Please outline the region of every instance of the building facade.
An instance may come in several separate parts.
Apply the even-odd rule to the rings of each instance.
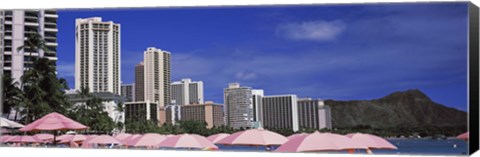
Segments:
[[[124,104],[125,114],[125,122],[127,123],[131,121],[135,121],[137,122],[149,120],[158,123],[158,115],[159,105],[156,103],[147,101],[145,102],[128,102]]]
[[[171,102],[175,104],[176,105],[182,105],[199,104],[203,104],[204,102],[203,89],[203,82],[201,81],[191,81],[191,79],[183,79],[180,81],[172,82],[171,87]]]
[[[180,113],[181,111],[181,120],[197,121],[204,122],[207,124],[207,128],[211,128],[215,126],[216,127],[224,125],[223,113],[223,109],[221,104],[215,104],[212,102],[208,101],[204,104],[198,104],[181,106]]]
[[[330,109],[328,106],[324,105],[324,101],[320,99],[303,98],[297,100],[298,109],[299,125],[300,129],[322,129],[326,128],[331,129],[331,120]]]
[[[135,91],[133,101],[137,101],[142,102],[140,101],[145,101],[144,96],[145,96],[144,93],[145,93],[144,90],[144,64],[143,62],[139,62],[141,63],[135,65]]]
[[[23,75],[25,70],[29,68],[33,63],[32,59],[38,57],[44,57],[56,63],[57,59],[57,31],[58,33],[57,24],[58,16],[56,10],[0,10],[0,50],[3,61],[3,73],[11,75],[14,80],[20,82],[20,79]],[[46,47],[49,51],[35,50],[28,48],[18,51],[17,50],[18,47],[25,45],[25,39],[34,34],[38,34],[42,36],[45,42]]]
[[[263,127],[262,120],[263,122],[263,118],[262,99],[264,95],[264,91],[260,89],[253,89],[252,92],[252,97],[253,115],[253,127],[256,128],[261,128]]]
[[[135,91],[135,85],[134,83],[132,84],[125,84],[121,86],[121,96],[125,97],[125,99],[126,97],[128,102],[132,102],[134,101]]]
[[[240,87],[240,83],[230,83],[228,88],[224,88],[224,103],[225,121],[226,125],[236,129],[241,128],[252,128],[252,122],[254,121],[253,116],[252,93],[252,89],[249,87]]]
[[[144,53],[144,96],[145,101],[158,102],[162,106],[170,104],[171,99],[170,98],[170,85],[171,77],[170,59],[171,53],[163,50],[152,47],[149,47]]]
[[[121,67],[120,58],[121,54],[120,43],[120,25],[111,21],[103,22],[101,17],[91,17],[93,18],[76,19],[75,49],[75,64],[75,89],[79,89],[82,87],[88,87],[91,92],[111,92],[120,96],[120,77],[121,75],[120,71]]]
[[[299,131],[298,115],[297,96],[295,95],[277,95],[275,96],[264,96],[262,99],[263,118],[262,121],[263,127],[267,129],[290,129],[293,131]]]

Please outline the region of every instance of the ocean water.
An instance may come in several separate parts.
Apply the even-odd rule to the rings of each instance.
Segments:
[[[429,139],[392,139],[388,140],[393,144],[399,148],[396,150],[371,150],[375,154],[399,154],[408,155],[406,154],[415,155],[466,155],[468,152],[468,143],[462,140],[454,139],[439,140]],[[219,149],[222,151],[266,151],[266,147],[244,146],[227,146],[219,145]],[[365,154],[365,151],[361,150],[358,150],[354,152],[360,154]],[[323,153],[348,153],[345,151],[340,152],[320,152]],[[274,147],[273,150],[277,148],[278,147]]]

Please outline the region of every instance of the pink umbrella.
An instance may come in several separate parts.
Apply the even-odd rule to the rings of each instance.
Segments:
[[[5,139],[5,142],[9,142],[24,143],[36,143],[41,141],[37,139],[32,136],[15,136],[10,138],[9,137],[6,141]]]
[[[167,137],[159,134],[149,133],[142,136],[135,138],[130,139],[130,141],[128,141],[126,145],[137,147],[152,147],[156,146],[161,142],[168,138]]]
[[[6,135],[1,135],[0,138],[0,143],[1,143],[5,142],[8,138],[10,138],[14,136]]]
[[[97,136],[87,142],[89,144],[120,144],[120,142],[118,140],[111,136],[107,135],[99,135],[101,136]]]
[[[54,130],[80,130],[87,129],[87,126],[84,125],[75,121],[60,114],[55,112],[53,112],[31,123],[20,129],[18,130],[23,131],[33,131]]]
[[[20,129],[18,130],[23,131],[44,131],[42,130],[50,131],[54,131],[54,144],[56,141],[55,137],[56,135],[56,131],[59,130],[80,130],[87,129],[87,126],[84,125],[64,116],[64,115],[54,112],[49,114],[48,114],[41,118],[31,123]]]
[[[368,134],[356,133],[354,134],[349,134],[345,135],[353,140],[353,142],[361,144],[368,147],[370,149],[396,149],[398,148],[386,140],[380,137]]]
[[[469,138],[469,132],[468,131],[464,133],[457,136],[456,138],[466,140],[470,139]]]
[[[78,135],[65,136],[65,137],[61,139],[60,143],[76,142],[83,141],[86,139],[86,136],[77,134]]]
[[[113,137],[115,138],[120,141],[121,141],[133,135],[126,133],[120,133],[122,134],[118,134]]]
[[[296,133],[298,134],[294,134],[287,137],[288,140],[291,140],[298,137],[301,137],[309,135],[308,133]]]
[[[213,143],[215,143],[219,141],[220,140],[221,140],[226,137],[230,136],[230,134],[224,133],[218,133],[220,134],[215,134],[208,137],[206,138]]]
[[[82,144],[81,148],[91,148],[92,146],[92,144],[87,142],[89,142],[89,141],[98,136],[96,135],[86,135],[86,139],[82,142]]]
[[[184,134],[180,135],[177,135],[172,137],[168,137],[167,139],[157,145],[160,147],[177,148],[211,148],[218,149],[218,147],[211,142],[209,140],[202,136],[194,134]]]
[[[34,137],[44,142],[46,142],[54,139],[52,138],[55,137],[51,134],[42,133],[40,134],[36,134],[32,137]]]
[[[280,145],[288,141],[289,140],[285,137],[277,133],[270,131],[262,129],[251,129],[249,130],[248,130],[237,132],[215,143],[217,144],[232,145],[242,145],[259,146],[263,146]]]
[[[307,152],[328,151],[348,150],[361,149],[368,149],[368,147],[355,143],[348,137],[336,134],[328,133],[319,133],[318,131],[306,136],[301,136],[288,141],[274,151],[281,152]]]

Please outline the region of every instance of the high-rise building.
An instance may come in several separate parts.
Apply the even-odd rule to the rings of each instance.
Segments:
[[[140,102],[145,100],[144,97],[145,97],[144,93],[144,73],[145,75],[144,68],[144,63],[142,62],[138,63],[140,64],[135,65],[135,90],[134,101]]]
[[[147,101],[145,102],[128,102],[123,105],[125,105],[124,110],[125,108],[125,120],[126,124],[129,122],[134,121],[136,122],[150,120],[156,123],[158,122],[158,114],[159,104]]]
[[[154,47],[149,47],[144,53],[144,95],[146,96],[143,98],[147,101],[158,102],[162,106],[170,104],[171,99],[170,98],[170,83],[171,79],[170,68],[170,59],[171,53]]]
[[[251,87],[240,87],[240,83],[230,83],[228,88],[224,88],[224,99],[225,121],[226,125],[236,129],[241,128],[252,128],[252,122],[254,121],[253,116],[252,93]]]
[[[202,104],[204,103],[203,90],[203,82],[201,81],[191,81],[191,79],[182,79],[181,81],[177,81],[172,83],[171,86],[171,96],[172,102],[177,105]]]
[[[276,95],[274,96],[264,96],[262,99],[263,118],[262,121],[263,127],[267,129],[290,129],[293,131],[299,131],[298,115],[297,96],[295,95]]]
[[[300,129],[309,129],[311,128],[316,129],[331,128],[331,124],[330,109],[329,107],[324,105],[324,101],[320,99],[302,98],[303,99],[298,99],[297,103],[298,105],[298,109],[299,125]]]
[[[252,96],[253,114],[253,127],[256,128],[263,128],[262,121],[263,116],[262,118],[263,113],[262,106],[262,99],[264,95],[264,91],[260,89],[253,89],[252,92]]]
[[[120,45],[120,25],[111,21],[103,22],[101,17],[93,17],[92,18],[76,19],[76,28],[75,41],[76,45],[75,78],[75,88],[79,89],[82,87],[88,87],[91,92],[111,92],[120,95],[120,68],[120,58],[121,54]]]
[[[221,104],[215,104],[210,101],[208,101],[204,104],[198,104],[181,106],[180,110],[181,114],[181,120],[198,121],[207,123],[207,128],[211,128],[215,126],[217,127],[223,125],[224,125],[223,113],[223,109]]]
[[[135,85],[134,83],[132,84],[125,84],[121,86],[121,96],[125,97],[126,99],[127,97],[127,101],[132,102],[136,100],[134,100],[135,90]]]
[[[44,57],[56,62],[57,60],[57,31],[58,33],[57,24],[58,16],[56,10],[0,10],[0,50],[3,60],[3,72],[6,74],[10,74],[14,80],[20,82],[20,79],[23,75],[25,70],[29,68],[32,64],[32,58],[39,57]],[[48,51],[38,50],[34,50],[30,48],[26,48],[20,51],[16,51],[18,47],[25,45],[25,39],[33,34],[38,34],[42,36],[45,41],[45,44]]]

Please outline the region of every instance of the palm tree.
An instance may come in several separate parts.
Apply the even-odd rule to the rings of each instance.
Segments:
[[[37,33],[31,33],[27,38],[27,40],[25,40],[24,45],[21,46],[17,48],[17,51],[25,50],[29,51],[29,56],[31,60],[32,58],[32,52],[39,52],[37,51],[42,50],[45,52],[50,52],[45,43],[45,41],[41,35]]]
[[[19,83],[14,81],[14,80],[11,76],[11,74],[4,74],[3,79],[3,110],[2,110],[4,114],[7,114],[7,117],[10,117],[10,113],[11,109],[16,109],[14,110],[18,112],[19,110],[16,106],[21,100],[21,93],[22,91],[18,88],[19,84]]]
[[[119,120],[123,118],[123,115],[119,115],[121,116],[117,116],[116,119],[116,125],[117,129],[121,130],[119,131],[123,130],[123,128],[124,124]],[[123,102],[119,102],[116,107],[116,111],[120,113],[123,113],[124,111],[124,104]]]

